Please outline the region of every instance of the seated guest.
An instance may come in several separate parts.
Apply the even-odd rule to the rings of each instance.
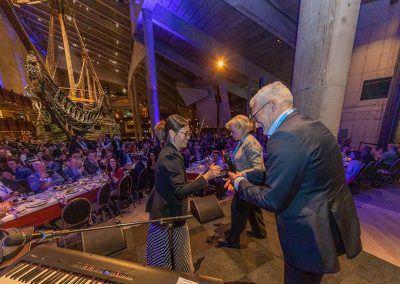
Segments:
[[[108,162],[107,169],[111,182],[111,186],[112,190],[114,190],[118,188],[119,183],[124,176],[124,171],[122,167],[118,167],[118,166],[117,162],[115,158],[111,158]]]
[[[384,169],[388,169],[395,163],[398,158],[397,153],[397,145],[393,144],[389,144],[387,148],[389,150],[382,154],[383,163],[382,168]]]
[[[6,200],[10,198],[14,195],[18,194],[19,193],[15,193],[9,188],[0,181],[0,197],[2,200]]]
[[[362,150],[361,154],[362,162],[365,164],[369,164],[371,162],[376,162],[376,160],[374,156],[371,152],[372,152],[372,148],[370,146],[366,145],[365,145]]]
[[[111,149],[107,149],[105,152],[105,154],[104,158],[101,159],[99,163],[101,168],[105,170],[107,167],[108,163],[111,158],[114,158],[113,151]]]
[[[89,150],[87,153],[87,157],[85,161],[84,162],[84,169],[87,174],[91,175],[95,174],[99,174],[101,171],[101,170],[97,162],[96,153],[95,151]]]
[[[356,176],[361,169],[363,165],[361,161],[361,152],[357,150],[350,152],[350,156],[351,160],[348,165],[346,169],[345,174],[347,184],[349,184],[353,182]]]
[[[82,177],[82,173],[80,168],[78,167],[78,163],[76,159],[72,157],[67,160],[67,167],[63,170],[64,178],[69,182],[74,182],[78,180],[78,179]]]
[[[134,197],[135,199],[139,198],[143,198],[143,194],[142,192],[138,193],[137,191],[137,187],[139,176],[140,173],[145,169],[145,165],[142,161],[141,156],[137,154],[133,154],[135,155],[132,155],[133,164],[135,165],[133,169],[129,172],[132,178],[132,186]],[[150,164],[150,172],[153,163],[151,159],[151,157],[147,164],[148,168]],[[149,152],[149,156],[150,154],[152,152]],[[152,189],[152,188],[153,187],[149,188]],[[155,173],[154,176],[155,178]]]
[[[29,189],[21,185],[20,183],[15,180],[15,177],[12,172],[8,169],[1,171],[1,182],[6,186],[12,190],[14,192],[22,193],[26,193],[29,192]],[[28,181],[24,180],[22,180],[26,182]]]
[[[41,161],[37,161],[32,164],[32,165],[35,172],[30,176],[28,177],[28,181],[30,188],[33,192],[38,193],[42,192],[49,188],[51,186],[57,185],[62,183],[63,181],[64,183],[64,178],[59,175],[55,172],[46,172],[46,168],[44,163]]]
[[[21,166],[20,161],[15,157],[9,157],[7,160],[7,165],[15,177],[15,180],[24,180],[28,178],[33,172],[32,170],[26,167]]]
[[[42,157],[42,161],[45,163],[46,167],[46,170],[49,171],[54,171],[61,175],[62,171],[61,167],[59,163],[54,161],[53,160],[49,155],[45,155]]]

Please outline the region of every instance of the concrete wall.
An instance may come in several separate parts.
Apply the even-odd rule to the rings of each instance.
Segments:
[[[7,89],[11,89],[18,93],[24,94],[24,88],[29,82],[24,67],[27,51],[1,9],[0,10],[0,85]]]
[[[387,99],[380,99],[360,101],[363,83],[363,81],[368,80],[389,77],[393,75],[397,55],[397,51],[400,45],[399,31],[398,33],[400,18],[400,3],[390,5],[388,0],[386,1],[376,1],[366,4],[361,5],[349,74],[349,78],[347,86],[340,127],[342,129],[348,129],[348,137],[353,140],[352,146],[358,146],[360,142],[377,143],[378,139]]]

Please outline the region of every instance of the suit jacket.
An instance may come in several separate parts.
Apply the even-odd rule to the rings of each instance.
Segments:
[[[275,133],[270,137],[267,147],[266,172],[264,178],[263,185],[259,186],[254,185],[245,180],[239,183],[239,197],[256,205],[276,213],[278,232],[285,260],[293,266],[300,269],[316,273],[330,273],[337,272],[340,268],[337,256],[345,252],[349,258],[355,257],[361,250],[360,231],[359,222],[350,190],[346,184],[341,155],[335,138],[327,128],[320,122],[312,120],[295,112],[288,116]],[[253,179],[260,177],[260,171],[246,173],[248,178]]]
[[[84,168],[86,172],[90,175],[92,174],[96,174],[99,169],[100,169],[99,165],[98,165],[91,163],[87,158],[84,162]]]
[[[33,172],[30,168],[24,167],[22,166],[20,166],[16,169],[15,174],[15,178],[16,180],[20,180],[27,179]]]
[[[83,175],[78,171],[80,170],[76,169],[74,170],[68,167],[66,167],[63,171],[63,175],[65,179],[65,180],[69,181],[70,180],[75,181],[79,179]]]
[[[249,134],[245,139],[238,149],[235,155],[234,162],[235,166],[235,170],[239,172],[246,172],[256,170],[265,171],[263,160],[263,153],[261,145],[258,141],[254,136]]]
[[[187,214],[187,213],[184,207],[186,204],[186,198],[192,194],[201,190],[207,186],[207,181],[202,177],[199,178],[191,183],[187,183],[186,175],[183,156],[175,147],[172,143],[168,142],[164,148],[161,151],[157,161],[156,170],[155,186],[154,193],[153,202],[151,206],[150,218],[154,219],[179,216]]]
[[[135,168],[131,171],[130,175],[131,174],[133,184],[132,185],[134,190],[137,190],[137,185],[140,172],[145,169],[145,166],[143,162],[141,161],[139,161],[135,166]]]

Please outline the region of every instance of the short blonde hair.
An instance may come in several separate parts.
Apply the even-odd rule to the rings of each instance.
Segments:
[[[246,134],[252,131],[254,127],[253,128],[253,123],[251,122],[249,118],[244,115],[238,115],[234,117],[225,124],[225,128],[228,130],[231,130],[231,126],[233,125],[238,128],[244,130]]]

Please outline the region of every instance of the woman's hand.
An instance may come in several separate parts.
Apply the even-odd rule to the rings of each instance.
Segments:
[[[221,167],[217,166],[213,164],[213,165],[210,166],[210,168],[203,176],[206,180],[210,180],[217,177],[221,175]]]
[[[229,191],[233,191],[235,190],[233,185],[229,179],[227,178],[228,179],[223,179],[226,181],[224,185],[224,188],[228,190]]]

